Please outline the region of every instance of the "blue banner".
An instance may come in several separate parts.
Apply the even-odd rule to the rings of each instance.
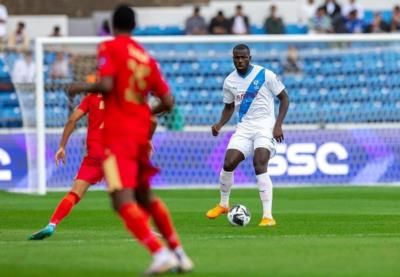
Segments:
[[[285,143],[278,145],[276,154],[270,162],[269,171],[274,183],[281,186],[290,185],[321,185],[382,184],[400,182],[400,129],[356,129],[354,130],[319,130],[285,131]],[[153,158],[155,164],[160,167],[161,173],[153,179],[153,184],[157,187],[178,186],[217,185],[219,173],[222,166],[226,147],[233,132],[221,133],[219,137],[215,138],[208,132],[157,132],[153,140],[155,152]],[[27,164],[25,137],[21,134],[6,134],[0,136],[0,188],[6,189],[26,186]],[[85,134],[73,134],[67,148],[67,164],[57,168],[54,163],[54,156],[61,134],[51,134],[46,136],[46,159],[48,187],[66,187],[70,186],[85,152]],[[256,181],[252,164],[251,156],[235,170],[235,184],[242,185],[254,185]]]
[[[5,135],[0,135],[0,189],[20,188],[25,189],[28,187],[27,181],[28,168],[27,161],[27,156],[25,136],[22,134],[9,134]]]
[[[285,185],[307,184],[312,185],[337,184],[337,185],[385,183],[400,182],[400,129],[357,129],[355,130],[317,130],[289,131],[285,132],[285,143],[278,145],[276,154],[269,163],[269,172],[272,177],[274,184]],[[220,170],[222,166],[226,147],[232,134],[231,132],[221,134],[219,138],[212,137],[209,133],[201,132],[191,132],[187,133],[159,133],[154,140],[156,152],[154,159],[163,171],[155,180],[157,185],[166,185],[217,184]],[[235,170],[235,184],[256,184],[251,156]]]

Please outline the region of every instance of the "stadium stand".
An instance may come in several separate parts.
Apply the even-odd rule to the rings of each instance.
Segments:
[[[280,74],[290,94],[292,104],[287,119],[288,124],[309,123],[314,124],[372,122],[394,122],[400,120],[400,113],[392,112],[400,107],[400,53],[398,44],[379,46],[371,48],[355,43],[344,48],[332,48],[328,43],[316,43],[297,46],[302,67],[302,73],[293,75],[283,73],[283,54],[289,45],[280,43],[266,44],[255,43],[251,46],[255,63],[263,65]],[[165,45],[161,44],[147,45],[158,59],[176,97],[177,106],[184,119],[185,124],[198,126],[210,125],[219,118],[222,101],[222,81],[233,69],[229,53],[232,46],[224,43],[212,44],[186,44]],[[45,96],[46,106],[46,122],[49,127],[62,127],[68,115],[68,100],[61,88],[71,80],[51,80],[47,77],[46,82],[53,82]],[[13,90],[0,91],[0,127],[17,127],[22,125],[17,95]],[[0,79],[10,82],[9,71],[18,54],[12,53],[0,60]],[[54,53],[47,53],[45,57],[46,69],[54,62]]]

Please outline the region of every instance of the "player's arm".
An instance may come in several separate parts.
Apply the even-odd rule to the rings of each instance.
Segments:
[[[110,53],[109,47],[107,47],[106,43],[101,43],[98,48],[97,58],[98,80],[94,83],[74,83],[69,86],[68,91],[69,95],[73,96],[79,93],[99,93],[106,94],[112,90],[114,85],[114,78],[116,71],[116,67],[114,64],[112,57]]]
[[[84,111],[78,108],[71,114],[66,124],[65,124],[61,140],[60,141],[59,147],[56,153],[55,158],[56,165],[58,166],[60,160],[63,160],[62,161],[64,165],[66,161],[65,158],[66,154],[65,153],[65,148],[68,142],[70,136],[74,130],[76,126],[76,123],[85,115]]]
[[[149,147],[149,155],[152,156],[154,152],[154,148],[152,143],[152,139],[157,127],[158,123],[156,115],[151,117],[150,134],[148,143]]]
[[[174,100],[172,94],[168,85],[156,61],[153,58],[150,63],[151,68],[152,72],[150,79],[150,81],[152,84],[151,90],[154,96],[158,98],[159,101],[151,108],[152,115],[157,115],[161,114],[165,112],[171,112],[174,106]]]
[[[151,119],[150,135],[150,140],[151,140],[156,130],[158,123],[156,116],[152,116]]]
[[[230,89],[228,84],[227,83],[227,79],[225,79],[223,86],[223,101],[225,104],[224,108],[221,114],[220,120],[215,124],[211,127],[212,135],[217,137],[222,127],[229,121],[233,114],[235,110],[234,96]]]
[[[109,76],[105,76],[100,78],[100,80],[94,83],[74,83],[69,86],[68,91],[67,91],[69,95],[73,96],[80,93],[100,93],[105,94],[111,91],[113,87],[114,81],[113,77]]]
[[[221,114],[220,120],[215,124],[211,127],[213,136],[218,136],[219,133],[222,127],[229,121],[233,114],[235,110],[235,106],[234,102],[230,103],[225,103],[224,109],[223,110]]]
[[[277,96],[280,102],[279,107],[279,112],[274,126],[273,133],[273,137],[275,138],[278,143],[283,142],[284,139],[282,127],[283,122],[288,110],[289,104],[289,98],[287,93],[285,89],[284,88]]]
[[[280,103],[279,107],[279,111],[273,130],[273,136],[278,143],[283,142],[284,138],[283,134],[282,127],[283,122],[288,110],[289,104],[289,98],[284,85],[276,74],[271,71],[266,70],[266,80],[268,80],[266,83],[267,88],[279,99]]]
[[[171,112],[174,106],[174,100],[172,95],[169,91],[168,93],[165,93],[159,96],[158,97],[160,101],[156,102],[158,103],[152,107],[151,111],[153,115],[159,115],[165,112]]]

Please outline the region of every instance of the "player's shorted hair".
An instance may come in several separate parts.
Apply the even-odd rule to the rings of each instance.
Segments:
[[[112,20],[114,29],[115,28],[122,31],[132,31],[135,27],[136,25],[135,14],[132,8],[126,5],[119,5],[119,6],[115,9]]]
[[[247,50],[250,55],[250,50],[248,46],[245,44],[240,44],[236,45],[233,49],[233,53],[234,51],[243,50]]]

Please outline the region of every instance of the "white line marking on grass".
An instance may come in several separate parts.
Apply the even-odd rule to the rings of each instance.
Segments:
[[[400,238],[400,233],[367,233],[345,234],[295,234],[281,235],[269,234],[267,233],[263,235],[212,235],[204,236],[202,233],[201,235],[189,236],[185,239],[202,240],[206,240],[219,239],[223,240],[240,239],[250,239],[269,238],[273,239],[278,238],[344,238],[352,237],[363,238],[371,237],[382,238]],[[48,244],[52,243],[61,244],[69,244],[73,243],[78,244],[85,243],[114,242],[136,242],[136,240],[130,238],[126,239],[120,238],[122,239],[94,239],[86,240],[82,239],[76,240],[44,240],[44,243]],[[38,241],[16,240],[12,241],[0,241],[0,245],[15,244],[31,244],[42,243]]]
[[[237,238],[244,239],[256,239],[269,237],[270,238],[336,238],[357,237],[367,237],[396,238],[396,237],[400,238],[400,233],[386,233],[382,234],[378,233],[371,233],[363,234],[365,233],[349,234],[304,234],[280,235],[270,234],[266,233],[265,235],[224,235],[206,236],[206,237],[202,235],[196,238],[196,240],[201,239],[205,240],[214,239],[239,239]]]

